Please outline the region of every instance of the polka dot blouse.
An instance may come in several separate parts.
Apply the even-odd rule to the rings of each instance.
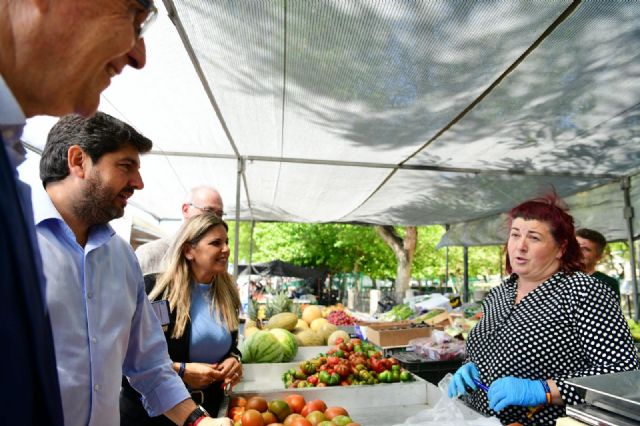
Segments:
[[[583,402],[573,387],[564,382],[568,378],[634,370],[640,367],[628,326],[625,321],[618,302],[611,291],[602,283],[580,272],[569,275],[559,271],[523,298],[519,304],[515,304],[517,289],[517,275],[513,274],[500,285],[492,290],[483,303],[484,315],[470,333],[467,346],[469,360],[477,365],[483,382],[489,386],[496,379],[508,376],[532,379],[554,379],[566,404],[575,404]],[[502,423],[520,422],[525,425],[554,425],[557,418],[565,414],[564,406],[548,405],[531,418],[527,417],[528,409],[524,407],[510,406],[497,413],[488,408],[487,394],[479,389],[464,398],[479,411],[499,417]]]

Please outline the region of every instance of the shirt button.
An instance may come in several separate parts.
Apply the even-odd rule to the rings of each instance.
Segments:
[[[94,386],[94,391],[99,391],[100,387],[100,385],[96,384]]]
[[[87,298],[90,299],[92,299],[93,295],[92,292],[88,292],[87,294]]]
[[[97,342],[97,338],[96,337],[92,337],[91,341],[95,344]]]

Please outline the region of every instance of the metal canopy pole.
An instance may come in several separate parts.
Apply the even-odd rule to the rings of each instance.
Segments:
[[[255,221],[253,220],[252,219],[251,223],[250,240],[249,238],[250,243],[249,248],[249,267],[251,267],[252,263],[253,248],[254,244],[254,239]]]
[[[240,214],[241,182],[245,167],[245,158],[238,158],[237,178],[236,187],[235,231],[234,246],[234,264],[233,273],[234,281],[237,281],[238,274],[239,256],[239,236]]]
[[[444,286],[445,288],[445,292],[448,291],[449,273],[449,247],[448,244],[445,248],[445,282]],[[450,229],[450,225],[446,223],[445,227],[445,231],[447,231]]]
[[[634,215],[633,207],[631,206],[630,195],[630,177],[626,177],[621,180],[621,185],[620,185],[624,195],[624,215],[627,225],[630,256],[631,275],[633,292],[632,293],[632,297],[634,308],[634,320],[639,321],[639,310],[638,287],[636,272],[636,258],[634,240],[633,224],[632,222]]]
[[[469,300],[469,285],[468,256],[468,246],[463,247],[464,268],[464,272],[463,295],[463,302],[468,304]]]

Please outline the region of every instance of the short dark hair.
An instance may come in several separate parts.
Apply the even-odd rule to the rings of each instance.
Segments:
[[[576,236],[586,239],[595,243],[597,247],[598,251],[598,255],[602,255],[606,246],[607,242],[606,238],[602,234],[597,231],[591,229],[585,228],[581,228],[576,231]]]
[[[68,149],[73,145],[77,145],[89,155],[94,165],[105,154],[117,151],[126,145],[132,145],[141,153],[149,152],[152,147],[152,142],[129,125],[103,112],[98,112],[92,117],[83,117],[79,115],[69,115],[60,119],[49,132],[40,162],[40,177],[44,186],[51,182],[63,180],[69,175],[67,160]]]
[[[541,197],[526,201],[515,207],[509,213],[509,229],[514,219],[519,218],[526,220],[536,220],[546,222],[554,239],[558,245],[565,248],[563,256],[560,259],[560,270],[566,273],[571,273],[577,271],[583,271],[584,267],[582,256],[579,245],[576,239],[573,217],[568,212],[568,208],[562,199],[553,191]],[[508,251],[506,253],[506,269],[508,273],[512,272]]]

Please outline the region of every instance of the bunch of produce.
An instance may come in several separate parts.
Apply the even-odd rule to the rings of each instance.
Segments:
[[[371,385],[380,383],[407,382],[413,380],[412,375],[406,370],[400,367],[399,362],[393,358],[384,358],[382,353],[372,345],[359,339],[353,339],[346,343],[339,337],[336,346],[324,354],[320,354],[312,359],[301,362],[297,368],[293,368],[284,373],[282,378],[286,388],[296,388],[359,385]]]
[[[250,299],[249,302],[247,312],[248,319],[245,326],[245,335],[249,330],[249,334],[254,329],[261,329],[267,321],[270,321],[273,317],[283,313],[289,313],[295,315],[296,318],[299,318],[301,314],[300,307],[296,304],[293,303],[286,293],[277,293],[264,304],[260,304],[256,299]]]
[[[292,394],[281,400],[276,399],[269,401],[259,396],[255,396],[247,399],[243,397],[234,397],[231,401],[228,415],[234,422],[234,426],[328,426],[361,426],[351,419],[346,409],[342,407],[328,407],[322,400],[318,399],[307,402],[302,395]]]
[[[424,323],[429,324],[432,319],[446,312],[444,309],[433,309],[417,317],[412,320],[416,323]]]
[[[356,323],[355,319],[344,310],[332,310],[326,317],[329,323],[336,325],[353,325]]]
[[[627,319],[627,322],[630,328],[631,334],[635,341],[640,342],[640,322],[636,322],[632,319]]]
[[[297,321],[296,326],[293,331],[299,346],[317,346],[330,345],[335,344],[330,337],[339,329],[336,325],[331,323],[328,319],[323,317],[322,311],[318,306],[310,305],[303,310],[301,319]],[[348,337],[348,334],[344,334]]]
[[[446,327],[443,331],[452,337],[460,337],[466,340],[471,329],[477,324],[479,320],[475,319],[459,318],[455,318],[452,324]]]
[[[403,304],[398,304],[400,305],[395,305],[392,309],[380,315],[379,319],[383,321],[400,321],[405,320],[409,318],[414,315],[414,311],[409,305]]]

